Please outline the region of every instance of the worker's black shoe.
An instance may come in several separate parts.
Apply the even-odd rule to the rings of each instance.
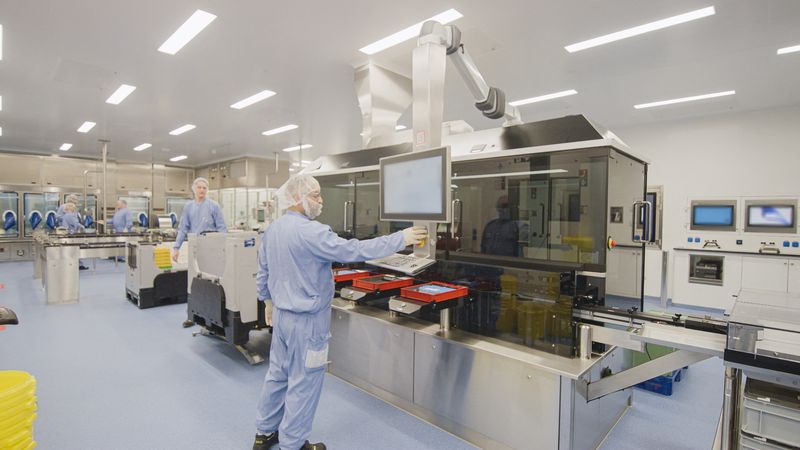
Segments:
[[[79,270],[89,270],[89,267],[81,265],[79,266]]]
[[[256,434],[255,441],[253,446],[253,450],[268,450],[274,445],[278,444],[278,431],[266,435],[260,434]]]
[[[186,328],[191,327],[195,325],[194,321],[187,319],[182,324],[183,327]]]
[[[300,450],[326,450],[326,447],[324,443],[318,443],[312,444],[307,440],[306,440],[304,445],[302,446]]]

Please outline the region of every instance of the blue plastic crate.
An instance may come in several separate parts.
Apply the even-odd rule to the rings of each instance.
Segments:
[[[636,385],[636,387],[667,396],[671,396],[672,395],[674,383],[680,382],[682,375],[683,369],[673,371],[671,375],[662,375],[643,382]]]

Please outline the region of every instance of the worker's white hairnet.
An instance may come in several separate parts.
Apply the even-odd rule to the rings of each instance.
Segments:
[[[65,204],[64,211],[69,212],[76,212],[77,210],[75,203],[69,202],[68,202]]]
[[[77,204],[78,202],[78,197],[74,194],[69,194],[66,199],[66,202],[70,203],[74,203]]]
[[[202,177],[198,177],[193,181],[192,186],[192,190],[196,195],[196,189],[197,185],[201,183],[205,185],[207,189],[209,186],[209,184],[208,180]]]
[[[319,183],[313,176],[305,174],[301,174],[290,178],[279,188],[276,194],[279,204],[279,209],[284,210],[293,206],[302,204],[307,216],[312,216],[309,214],[310,210],[308,203],[308,195],[314,192],[319,193],[320,189]]]

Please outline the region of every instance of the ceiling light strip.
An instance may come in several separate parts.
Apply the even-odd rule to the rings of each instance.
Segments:
[[[216,18],[217,16],[207,12],[198,9],[158,48],[158,52],[174,55],[180,50]]]
[[[229,106],[234,109],[242,109],[253,104],[261,101],[275,95],[276,93],[272,91],[268,90],[264,90],[260,92],[237,102]]]
[[[63,143],[59,148],[59,150],[63,151],[67,151],[71,149],[72,148],[72,144],[70,143]]]
[[[269,136],[293,130],[298,128],[298,125],[294,124],[290,124],[280,127],[276,128],[262,132],[262,135]]]
[[[732,95],[736,94],[735,90],[726,91],[680,98],[679,98],[634,105],[634,109],[641,109],[668,105],[707,99]]]
[[[291,147],[285,148],[282,150],[285,152],[290,152],[300,150],[304,150],[312,147],[312,145],[310,144],[304,144],[295,146]]]
[[[88,133],[96,124],[95,122],[87,121],[85,121],[77,130],[78,132],[83,133]]]
[[[172,162],[176,162],[184,160],[188,158],[188,156],[186,155],[179,155],[168,159]]]
[[[196,126],[192,124],[186,124],[169,132],[170,135],[176,136],[192,130],[196,128]]]
[[[564,47],[567,51],[571,53],[609,43],[676,25],[710,16],[715,14],[715,6],[711,6],[663,19],[602,36],[573,44]]]
[[[106,103],[117,105],[122,102],[125,98],[133,92],[136,88],[135,86],[123,84],[106,100]]]
[[[152,144],[148,143],[144,143],[140,145],[133,148],[134,151],[142,151],[152,147]]]
[[[372,55],[413,38],[418,37],[422,26],[424,22],[431,20],[437,21],[444,25],[464,16],[455,9],[450,9],[427,19],[422,21],[384,38],[383,38],[358,50],[368,55]]]
[[[794,46],[786,47],[778,49],[777,51],[777,55],[790,54],[788,53],[800,52],[800,45],[796,45]]]
[[[576,90],[572,89],[539,96],[509,102],[509,106],[510,105],[515,107],[548,100],[574,95],[578,93]]]

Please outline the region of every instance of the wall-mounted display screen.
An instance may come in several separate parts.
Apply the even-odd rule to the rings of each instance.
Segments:
[[[735,209],[733,205],[694,205],[692,208],[692,225],[697,226],[733,226],[735,218]]]
[[[747,216],[747,226],[785,227],[794,227],[795,209],[793,205],[753,205],[748,207]]]

